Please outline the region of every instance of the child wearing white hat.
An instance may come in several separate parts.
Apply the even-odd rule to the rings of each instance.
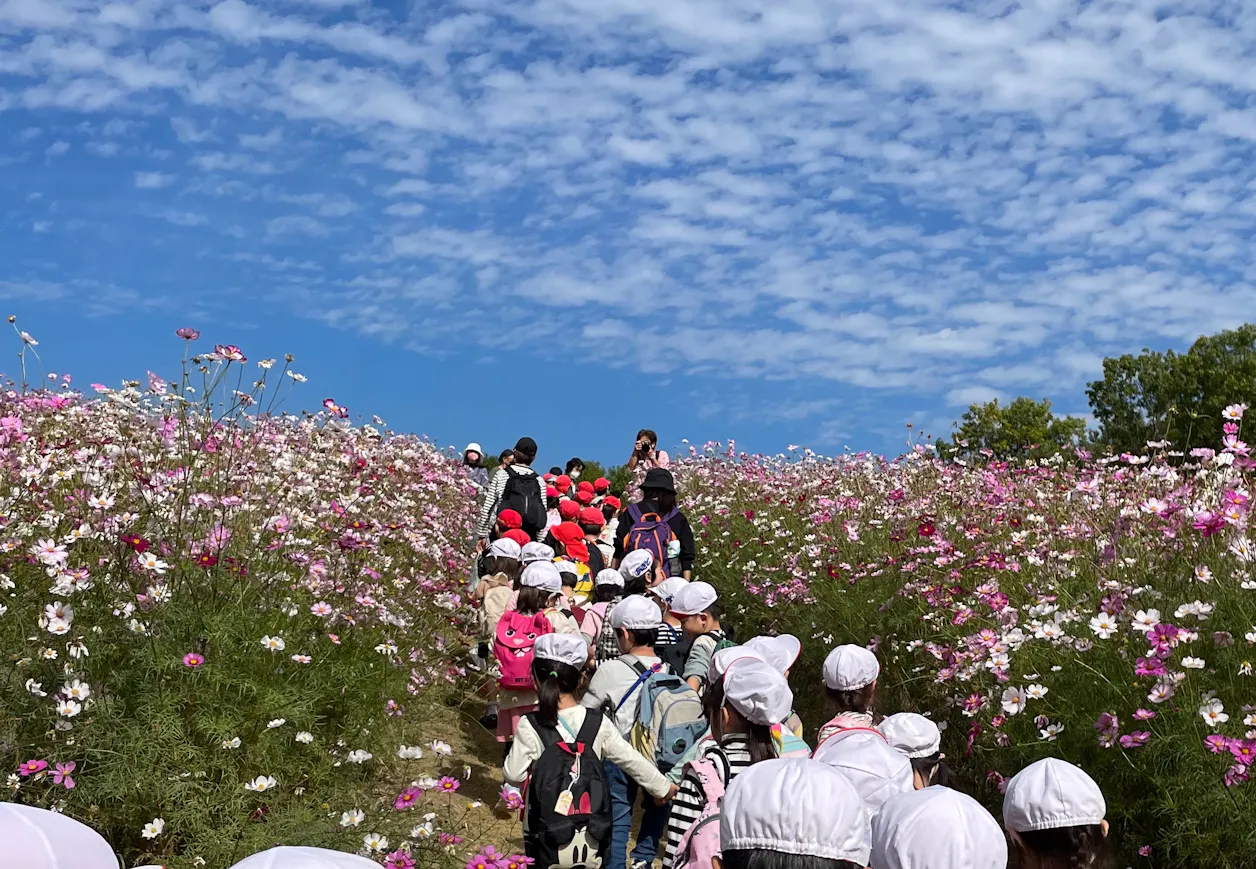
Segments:
[[[823,667],[823,678],[830,705],[836,713],[819,731],[818,743],[822,743],[834,734],[850,728],[860,729],[871,728],[874,722],[872,711],[875,697],[876,681],[879,675],[879,663],[873,653],[864,647],[847,644],[833,649],[826,658]]]
[[[682,577],[670,577],[648,590],[657,601],[662,613],[659,641],[656,648],[676,645],[685,639],[681,619],[671,612],[671,606],[680,590],[690,583]]]
[[[796,662],[801,652],[801,642],[793,635],[783,634],[774,637],[757,636],[748,640],[743,646],[759,653],[763,659],[775,667],[788,679],[790,671]],[[803,738],[804,725],[797,713],[792,711],[784,726],[799,739]]]
[[[652,578],[654,569],[654,559],[650,552],[643,550],[635,550],[625,555],[618,568],[623,580],[623,585],[618,594],[611,598],[604,610],[600,629],[594,643],[597,663],[617,658],[621,653],[618,642],[618,636],[609,619],[619,601],[635,595],[644,595]]]
[[[777,743],[772,734],[772,726],[781,724],[792,710],[793,696],[787,681],[775,668],[739,647],[716,652],[725,668],[722,677],[716,676],[711,681],[704,699],[713,739],[704,743],[699,757],[688,765],[673,803],[667,829],[667,846],[663,867],[671,867],[684,833],[698,820],[707,804],[711,781],[718,780],[718,786],[723,789],[743,771],[756,763],[777,757]]]
[[[719,869],[863,869],[869,860],[868,817],[858,793],[846,778],[828,766],[809,759],[767,760],[748,769],[730,785],[724,798],[719,822],[721,854],[713,864]]]
[[[812,757],[835,768],[847,776],[863,799],[870,816],[875,816],[885,802],[894,795],[914,791],[914,785],[911,765],[905,756],[889,746],[884,737],[874,729],[849,728],[831,736],[817,747]]]
[[[877,869],[1006,869],[1008,857],[1006,840],[997,822],[976,800],[958,791],[942,787],[928,787],[891,797],[871,820],[871,865]]]
[[[1023,769],[1008,781],[1004,795],[1004,826],[1009,832],[1025,869],[1052,869],[1057,866],[1098,866],[1107,851],[1108,823],[1105,819],[1106,802],[1099,787],[1089,775],[1073,764],[1054,758],[1045,758]]]
[[[94,829],[61,813],[10,802],[0,802],[0,844],[3,848],[0,866],[24,869],[118,869],[118,861],[110,845]]]
[[[498,622],[516,597],[515,587],[519,580],[522,568],[522,550],[518,543],[508,538],[500,538],[490,544],[485,561],[485,574],[471,593],[472,600],[479,606],[479,643],[474,661],[481,667],[492,670],[491,646]],[[479,720],[486,729],[495,730],[498,722],[498,706],[495,681],[490,679],[486,712]]]
[[[597,728],[591,747],[596,758],[614,763],[653,797],[663,799],[671,797],[676,789],[658,770],[651,761],[640,754],[625,740],[616,726],[598,710],[590,709],[580,704],[578,695],[583,669],[588,661],[589,649],[583,637],[549,633],[538,638],[534,646],[532,670],[533,679],[538,688],[538,704],[536,712],[520,719],[514,742],[503,766],[503,777],[509,784],[521,784],[527,780],[532,767],[552,740],[575,742],[586,722],[587,716],[597,716]],[[534,830],[530,830],[525,815],[525,850],[528,856],[536,858]],[[611,843],[607,841],[592,843],[604,857]],[[535,810],[529,793],[529,813]],[[589,854],[587,865],[592,865],[593,854]]]
[[[574,636],[585,642],[574,620],[554,605],[561,599],[562,579],[558,567],[551,561],[534,561],[523,568],[514,605],[507,611],[526,616],[544,615],[554,633]],[[533,689],[500,685],[499,689],[496,732],[498,742],[509,743],[522,717],[536,709],[538,693]]]
[[[617,569],[605,568],[594,577],[594,602],[586,608],[583,620],[580,625],[581,633],[588,637],[591,645],[595,642],[601,631],[608,605],[621,598],[625,582],[622,574]]]
[[[687,637],[692,638],[692,646],[686,658],[683,676],[693,689],[701,694],[705,689],[708,671],[713,655],[727,637],[720,623],[722,609],[716,589],[707,582],[695,581],[689,583],[678,591],[672,602],[671,611],[680,621],[683,630]]]
[[[930,719],[916,713],[905,712],[888,716],[877,726],[891,746],[905,755],[911,763],[916,790],[935,785],[950,786],[950,771],[944,761],[945,755],[941,753],[941,732],[937,724]]]
[[[628,738],[638,715],[646,681],[653,672],[671,673],[654,649],[661,618],[658,607],[649,596],[637,594],[625,598],[616,605],[610,615],[611,627],[616,631],[621,655],[600,665],[589,683],[581,704],[589,708],[608,710],[609,716],[624,737]],[[611,762],[606,767],[611,796],[613,819],[610,850],[604,869],[622,869],[632,829],[633,810],[638,800],[638,787],[624,771]],[[630,865],[653,864],[665,829],[667,810],[644,798],[641,824],[630,859]]]

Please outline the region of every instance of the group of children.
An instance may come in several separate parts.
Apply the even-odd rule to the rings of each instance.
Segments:
[[[649,551],[628,551],[617,568],[599,570],[587,599],[567,578],[562,556],[535,542],[517,547],[497,541],[484,588],[485,631],[501,674],[497,736],[507,747],[503,778],[525,790],[525,852],[545,867],[704,869],[846,869],[1001,869],[1007,865],[1009,835],[1026,867],[1092,867],[1105,852],[1105,806],[1099,788],[1081,769],[1050,758],[1025,769],[1007,784],[1003,830],[975,799],[950,788],[938,725],[925,716],[905,712],[878,719],[873,709],[880,666],[874,653],[858,645],[840,645],[825,658],[822,681],[834,715],[818,729],[814,750],[805,740],[788,679],[802,646],[793,636],[755,637],[738,646],[725,632],[718,592],[705,582],[663,576]],[[638,802],[641,820],[631,854],[628,849]],[[511,682],[526,662],[527,688]]]

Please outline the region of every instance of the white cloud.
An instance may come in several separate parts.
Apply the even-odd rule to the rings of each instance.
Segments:
[[[135,187],[142,189],[160,189],[168,186],[175,180],[175,176],[170,174],[153,171],[143,171],[135,173]]]

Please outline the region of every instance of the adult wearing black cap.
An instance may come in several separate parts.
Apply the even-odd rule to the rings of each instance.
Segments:
[[[691,578],[696,553],[693,532],[689,522],[678,506],[674,479],[670,471],[662,468],[652,468],[646,473],[642,486],[643,497],[640,502],[628,505],[621,513],[615,541],[615,553],[616,563],[625,555],[627,538],[633,527],[646,514],[655,513],[673,530],[679,548],[673,543],[674,552],[669,552],[663,571],[669,576],[682,576],[687,579]]]
[[[519,513],[523,520],[523,530],[535,538],[545,529],[545,487],[541,478],[531,466],[536,457],[538,449],[535,441],[528,436],[519,439],[514,448],[515,461],[510,466],[497,469],[489,483],[488,491],[479,515],[476,530],[479,550],[486,548],[497,517],[501,510],[509,508]]]

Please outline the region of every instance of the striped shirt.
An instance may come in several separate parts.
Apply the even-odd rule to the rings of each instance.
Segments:
[[[696,775],[686,770],[672,803],[666,831],[666,848],[662,863],[664,869],[671,869],[680,841],[705,808],[706,800],[701,784]],[[742,734],[729,734],[719,743],[713,742],[701,753],[701,758],[712,761],[725,786],[751,763],[747,738]]]

